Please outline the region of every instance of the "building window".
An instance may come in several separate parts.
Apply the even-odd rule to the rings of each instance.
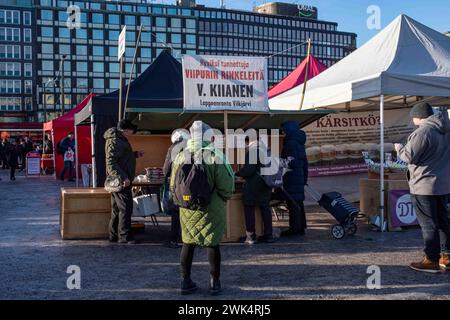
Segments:
[[[70,38],[70,30],[67,28],[59,28],[59,37],[62,38]]]
[[[48,37],[53,38],[53,27],[41,27],[41,36],[44,37]]]
[[[167,25],[166,18],[161,17],[157,17],[156,20],[156,27],[165,28],[166,28]]]
[[[141,58],[150,58],[152,57],[151,52],[151,48],[141,48]]]
[[[112,73],[117,73],[121,72],[119,70],[120,68],[119,63],[109,63],[109,72]]]
[[[117,59],[118,54],[117,47],[115,46],[110,46],[109,49],[109,56],[112,57],[116,57]]]
[[[20,59],[21,55],[20,46],[16,45],[0,45],[0,58],[13,59]]]
[[[103,46],[93,46],[93,55],[96,56],[103,56],[104,54]]]
[[[77,88],[80,89],[87,89],[88,87],[88,80],[85,78],[77,78],[76,85],[77,83]]]
[[[181,34],[172,34],[171,37],[171,42],[177,44],[181,44]]]
[[[31,12],[25,11],[27,12],[23,12],[23,24],[26,25],[31,25]]]
[[[136,18],[137,17],[133,16],[126,15],[125,18],[125,24],[131,26],[135,26],[136,24]]]
[[[27,60],[31,60],[32,58],[32,47],[30,46],[25,46],[24,49],[24,59]]]
[[[30,63],[25,63],[24,66],[24,73],[25,77],[31,77],[32,75],[32,64]]]
[[[20,111],[21,109],[21,98],[19,97],[0,97],[0,110],[3,111]]]
[[[104,63],[102,62],[94,62],[93,65],[93,72],[104,72]]]
[[[119,31],[109,31],[109,40],[114,41],[118,41],[119,35]]]
[[[104,23],[103,14],[97,13],[93,13],[92,16],[92,23],[101,24],[103,24]]]
[[[100,78],[94,78],[93,83],[93,87],[96,89],[104,89],[104,79]]]
[[[24,81],[24,85],[25,93],[27,94],[31,94],[32,92],[32,81],[30,80],[26,80]]]
[[[0,62],[0,75],[3,76],[20,76],[21,74],[21,65],[20,63],[12,62]]]
[[[110,86],[109,85],[110,89],[119,89],[120,81],[119,79],[111,79],[109,80]]]
[[[108,23],[111,24],[115,25],[119,25],[120,23],[119,15],[111,14],[109,14],[108,19]]]
[[[77,72],[87,72],[87,63],[85,62],[76,62],[76,66]]]
[[[87,54],[87,46],[83,45],[77,45],[76,48],[76,53],[77,55],[86,56]]]
[[[53,44],[47,43],[43,43],[41,46],[41,52],[44,54],[52,54],[53,56],[54,52],[54,49]]]
[[[42,70],[45,71],[54,71],[54,65],[52,60],[42,60]]]
[[[85,29],[76,29],[76,38],[79,39],[87,39],[87,30]]]
[[[20,42],[20,29],[16,28],[0,28],[0,41],[11,41]]]
[[[189,44],[195,44],[196,42],[196,36],[194,35],[186,35],[186,43]]]
[[[151,35],[151,33],[149,32],[142,32],[141,35],[141,41],[144,42],[152,42]]]
[[[104,34],[102,29],[94,29],[93,32],[93,39],[96,40],[103,40],[104,38]]]
[[[158,43],[164,43],[164,45],[167,41],[167,38],[166,33],[156,33],[156,39]]]
[[[126,41],[133,42],[136,40],[136,33],[133,31],[127,31],[126,34]]]
[[[150,27],[151,25],[151,18],[147,16],[141,16],[140,21],[141,19],[141,24],[145,27]]]
[[[59,44],[59,54],[69,55],[71,51],[70,50],[70,45]]]
[[[174,28],[181,28],[181,19],[176,18],[172,18],[171,21],[171,27]]]
[[[193,19],[186,19],[186,29],[195,29],[196,27],[196,21]]]

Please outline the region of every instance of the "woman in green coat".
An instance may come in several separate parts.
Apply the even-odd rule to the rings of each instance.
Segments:
[[[198,288],[195,283],[191,280],[191,270],[194,252],[196,246],[206,247],[207,249],[211,277],[210,282],[210,290],[211,294],[217,294],[221,289],[219,277],[220,277],[220,270],[221,258],[219,245],[225,232],[226,220],[226,201],[231,198],[234,191],[234,172],[222,152],[216,150],[211,142],[203,140],[204,133],[212,128],[201,121],[195,121],[190,129],[191,137],[187,145],[187,152],[181,152],[176,158],[173,164],[173,168],[170,181],[170,190],[174,191],[176,172],[185,161],[186,157],[189,153],[195,156],[203,156],[203,161],[207,175],[211,193],[211,198],[210,202],[205,210],[191,210],[184,208],[180,208],[180,220],[181,224],[183,245],[181,253],[181,270],[183,278],[181,289],[181,294],[187,294],[193,292]]]

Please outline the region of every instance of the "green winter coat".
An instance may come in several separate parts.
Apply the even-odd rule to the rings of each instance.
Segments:
[[[104,137],[106,141],[105,145],[106,167],[107,174],[113,176],[120,176],[122,181],[129,179],[131,183],[135,179],[136,163],[136,155],[126,137],[116,128],[110,128],[105,132]]]
[[[210,151],[205,164],[208,177],[208,181],[210,186],[213,190],[210,203],[205,211],[184,209],[180,207],[180,218],[182,233],[182,241],[186,244],[194,244],[202,246],[214,246],[220,243],[224,234],[226,225],[226,201],[231,198],[234,191],[234,176],[233,171],[221,152],[203,144],[203,146],[196,145],[191,139],[188,144],[188,151],[202,152],[199,150],[205,150]],[[185,160],[185,154],[180,152],[174,162],[170,180],[170,188],[172,191],[175,181],[175,174],[180,166]]]

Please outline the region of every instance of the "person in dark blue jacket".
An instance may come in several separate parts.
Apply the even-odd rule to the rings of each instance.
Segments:
[[[307,226],[303,201],[305,200],[304,187],[307,183],[308,177],[308,165],[305,148],[306,136],[305,132],[301,130],[298,123],[294,121],[288,121],[282,124],[282,128],[285,135],[281,157],[288,160],[288,169],[283,178],[283,184],[286,194],[287,205],[289,210],[289,229],[282,232],[281,236],[303,235]]]
[[[60,174],[60,179],[63,181],[67,170],[69,170],[69,177],[68,181],[72,181],[71,182],[75,181],[73,178],[74,161],[68,161],[65,157],[66,152],[70,151],[75,152],[75,145],[74,134],[73,132],[69,132],[68,136],[61,140],[60,145],[61,150],[64,161],[64,168]]]

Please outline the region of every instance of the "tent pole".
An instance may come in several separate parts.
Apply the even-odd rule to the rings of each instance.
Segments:
[[[135,49],[132,66],[132,70],[130,72],[129,77],[126,94],[124,108],[124,118],[125,116],[127,107],[127,103],[129,94],[130,86],[132,78],[132,73],[133,75],[136,59],[137,55],[137,51],[138,49],[142,31],[143,29],[143,24],[141,24],[140,27],[137,40],[136,43]]]
[[[385,197],[384,166],[384,112],[384,95],[381,95],[380,98],[380,214],[381,232],[384,232],[384,216]]]
[[[54,151],[56,151],[55,147],[56,148],[54,132],[54,130],[52,127],[51,133],[53,149],[53,172],[54,170],[53,175],[56,180],[57,175],[56,172],[56,159],[57,153]]]
[[[91,142],[92,162],[92,166],[91,170],[92,178],[92,184],[93,188],[96,188],[97,186],[96,175],[96,169],[95,150],[94,129],[95,129],[94,121],[95,119],[93,114],[92,113],[90,117],[91,133]]]
[[[310,57],[311,45],[311,40],[309,37],[308,41],[307,54],[306,68],[305,73],[305,78],[303,86],[302,96],[301,98],[300,109],[298,110],[302,110],[304,99],[305,94],[306,92],[306,88],[308,80],[309,72]]]
[[[76,186],[78,189],[79,185],[79,176],[78,165],[79,167],[78,161],[79,163],[78,154],[78,140],[77,127],[78,126],[74,125],[75,143],[75,164],[76,182]]]
[[[227,159],[228,159],[228,137],[227,133],[228,129],[228,112],[226,111],[224,111],[224,135],[225,141],[224,145],[225,149],[225,153],[224,153]]]
[[[120,59],[120,78],[119,83],[120,81],[119,88],[119,104],[118,117],[118,121],[121,121],[122,119],[122,95],[123,87],[122,89],[123,83],[123,55]]]

